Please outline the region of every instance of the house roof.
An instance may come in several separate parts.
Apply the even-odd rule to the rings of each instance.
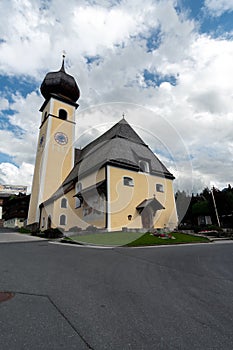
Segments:
[[[79,158],[70,173],[61,186],[52,197],[59,197],[70,189],[71,184],[81,179],[90,173],[101,168],[106,164],[110,164],[119,167],[136,171],[140,171],[139,161],[143,160],[148,162],[151,174],[172,179],[174,179],[173,175],[168,170],[128,123],[125,119],[122,119],[106,132],[83,148],[79,153]]]

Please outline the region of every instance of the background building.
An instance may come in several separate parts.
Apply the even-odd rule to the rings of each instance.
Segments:
[[[27,186],[19,185],[0,184],[0,227],[3,227],[4,225],[4,213],[6,213],[6,211],[4,208],[5,203],[7,202],[9,197],[15,196],[20,194],[22,195],[26,195],[27,190]]]
[[[5,198],[3,205],[3,211],[2,215],[3,221],[3,227],[12,228],[18,228],[22,227],[26,225],[26,221],[28,214],[30,195],[20,194],[16,195],[12,195]]]

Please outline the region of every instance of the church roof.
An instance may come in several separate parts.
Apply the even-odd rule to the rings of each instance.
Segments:
[[[139,161],[143,160],[148,162],[150,167],[150,173],[165,177],[174,178],[172,174],[168,170],[139,136],[128,123],[125,119],[122,119],[110,129],[82,149],[79,156],[79,160],[65,181],[66,183],[77,177],[81,178],[95,169],[100,168],[105,164],[109,163],[139,171]]]
[[[150,174],[173,179],[174,177],[152,151],[144,142],[128,123],[124,118],[99,137],[84,147],[81,151],[79,149],[79,157],[74,167],[61,186],[52,197],[58,197],[70,190],[73,184],[92,172],[101,168],[106,164],[113,165],[119,167],[136,171],[140,171],[139,161],[146,161],[149,165]]]
[[[108,141],[117,137],[125,139],[135,143],[139,143],[140,144],[145,145],[145,143],[133,129],[123,117],[117,124],[116,124],[106,132],[83,148],[82,153],[82,157],[83,157],[88,153],[97,145],[99,145],[104,142],[108,140]]]

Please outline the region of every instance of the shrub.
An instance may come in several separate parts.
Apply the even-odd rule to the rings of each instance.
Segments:
[[[57,228],[51,228],[46,230],[42,233],[44,233],[44,237],[47,238],[51,239],[54,238],[61,238],[63,237],[63,233]]]
[[[99,229],[95,226],[91,225],[87,227],[86,230],[86,231],[95,232]]]
[[[83,230],[79,227],[77,226],[76,226],[72,227],[69,229],[69,232],[79,232]]]
[[[20,228],[19,229],[19,233],[31,233],[31,230],[27,229],[23,227],[22,227]]]

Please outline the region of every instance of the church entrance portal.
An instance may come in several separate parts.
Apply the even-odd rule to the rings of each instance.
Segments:
[[[47,223],[47,229],[50,229],[51,227],[51,223],[52,225],[51,221],[51,217],[49,215]]]
[[[145,207],[142,211],[141,213],[142,227],[145,228],[152,228],[153,226],[153,210],[149,207]]]

